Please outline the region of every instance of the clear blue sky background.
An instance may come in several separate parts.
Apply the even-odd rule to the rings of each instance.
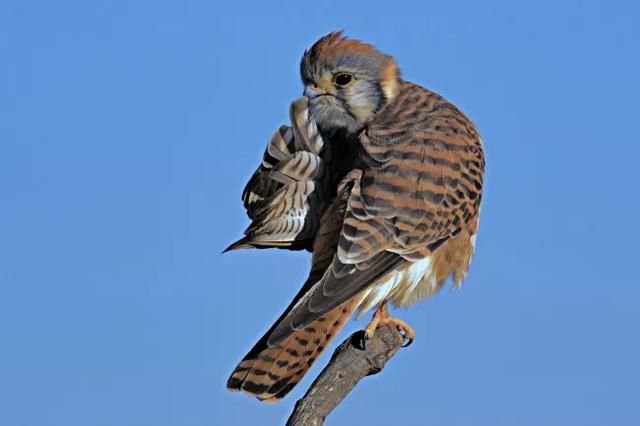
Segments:
[[[0,425],[237,425],[281,423],[328,358],[326,353],[298,388],[283,402],[271,406],[223,389],[229,372],[296,292],[308,269],[308,254],[277,251],[220,253],[248,224],[238,197],[274,128],[287,120],[287,104],[302,93],[297,67],[302,50],[327,31],[341,28],[395,56],[407,78],[439,92],[457,104],[475,120],[484,138],[488,162],[486,189],[477,252],[464,290],[448,292],[400,313],[417,331],[416,343],[396,356],[381,375],[366,379],[330,417],[328,424],[487,425],[638,425],[640,375],[638,221],[640,217],[638,102],[640,96],[639,7],[632,2],[518,2],[504,1],[372,2],[359,6],[343,1],[309,2],[115,1],[22,1],[0,4]],[[338,340],[363,324],[351,322]]]

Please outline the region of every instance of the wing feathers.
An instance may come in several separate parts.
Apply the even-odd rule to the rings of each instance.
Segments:
[[[252,220],[251,225],[246,229],[244,237],[229,246],[228,250],[250,247],[276,247],[296,249],[303,248],[310,248],[328,199],[328,178],[325,158],[329,153],[323,151],[324,143],[314,122],[308,119],[307,98],[303,97],[292,103],[290,110],[290,116],[292,127],[282,126],[274,133],[265,151],[261,165],[254,173],[244,190],[242,198],[248,215]]]
[[[306,238],[305,246],[313,249],[312,267],[308,278],[291,304],[238,366],[229,380],[228,387],[253,394],[264,400],[280,399],[297,383],[321,350],[361,302],[365,290],[408,262],[424,259],[437,251],[450,239],[469,227],[475,233],[481,195],[484,158],[479,137],[472,123],[459,111],[440,96],[407,82],[402,82],[399,92],[392,103],[379,110],[366,130],[361,133],[358,148],[353,152],[343,146],[333,154],[327,149],[308,113],[306,98],[293,102],[290,112],[292,127],[282,127],[273,137],[266,150],[262,165],[251,179],[243,196],[252,224],[246,232],[246,236],[232,247],[261,246],[294,247]],[[333,201],[328,203],[332,182],[344,174],[336,170],[349,172],[338,187]],[[468,257],[461,256],[459,262],[468,264]],[[335,330],[327,326],[335,323]]]
[[[324,214],[314,243],[312,269],[310,276],[304,286],[304,293],[271,333],[268,341],[270,345],[277,344],[293,332],[304,328],[325,314],[358,295],[361,291],[403,263],[404,259],[396,254],[384,251],[366,262],[356,265],[343,263],[337,253],[338,242],[343,230],[343,219],[354,191],[358,186],[359,173],[352,173],[343,180],[337,197]]]
[[[320,354],[327,346],[344,325],[360,301],[355,299],[332,310],[303,329],[291,333],[288,337],[277,344],[270,346],[266,344],[266,334],[253,348],[238,365],[231,375],[226,386],[231,390],[241,390],[258,398],[263,401],[274,402],[282,398],[298,383]]]

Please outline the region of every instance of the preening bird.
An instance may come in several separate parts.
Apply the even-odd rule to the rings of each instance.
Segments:
[[[312,268],[300,291],[280,317],[237,366],[226,384],[230,390],[241,390],[262,400],[274,401],[283,397],[294,387],[354,311],[376,309],[365,331],[369,337],[383,324],[395,324],[410,342],[415,333],[407,323],[388,314],[387,303],[403,308],[436,293],[450,277],[456,287],[461,284],[467,272],[474,249],[480,209],[485,161],[480,137],[473,123],[455,106],[437,94],[401,78],[395,59],[366,43],[344,37],[341,31],[322,36],[302,57],[300,68],[305,96],[291,105],[292,127],[282,126],[268,145],[263,162],[248,184],[242,197],[252,222],[242,239],[229,248],[255,247],[306,248],[312,251]]]

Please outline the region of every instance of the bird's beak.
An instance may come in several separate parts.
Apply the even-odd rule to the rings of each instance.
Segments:
[[[312,98],[318,96],[320,93],[317,91],[313,89],[312,85],[307,85],[304,90],[303,95],[309,98]]]

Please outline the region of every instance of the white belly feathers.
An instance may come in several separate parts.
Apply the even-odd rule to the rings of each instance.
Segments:
[[[395,306],[405,306],[409,304],[413,301],[412,294],[419,285],[424,285],[431,286],[434,293],[437,288],[437,281],[432,271],[432,257],[430,256],[416,262],[413,262],[410,266],[393,272],[387,275],[383,280],[367,289],[363,293],[363,298],[358,308],[361,314],[373,308],[386,299],[392,299]]]
[[[397,307],[406,307],[434,294],[451,278],[454,288],[459,288],[468,271],[475,245],[476,233],[469,234],[466,230],[452,238],[428,256],[415,262],[409,262],[385,276],[376,283],[363,291],[361,301],[358,307],[359,315],[373,308],[377,308],[380,303],[387,300]]]

